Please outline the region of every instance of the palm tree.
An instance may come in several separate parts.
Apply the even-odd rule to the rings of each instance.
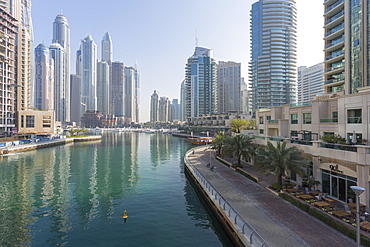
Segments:
[[[222,154],[222,156],[231,156],[235,158],[236,157],[238,161],[238,166],[241,166],[241,159],[243,158],[252,157],[254,153],[254,146],[251,141],[251,138],[248,137],[243,135],[237,135],[233,137],[231,137],[231,136],[225,139],[224,146]]]
[[[279,141],[275,147],[270,141],[265,148],[260,148],[257,150],[257,154],[254,161],[256,166],[262,168],[263,171],[267,171],[276,174],[278,181],[278,185],[282,187],[282,177],[285,173],[289,171],[294,172],[301,176],[304,176],[305,172],[302,168],[305,167],[305,160],[301,155],[303,151],[298,149],[295,147],[286,148],[286,142],[280,143]]]
[[[217,149],[219,155],[221,153],[222,147],[223,147],[226,136],[225,132],[221,131],[218,131],[215,135],[215,136],[212,140],[211,146],[213,147],[211,148]]]
[[[232,119],[232,120],[230,124],[232,128],[231,127],[231,131],[236,133],[240,133],[240,130],[245,129],[246,129],[247,121],[242,119]]]
[[[248,129],[256,129],[256,120],[253,119],[246,122],[248,123],[246,124]]]

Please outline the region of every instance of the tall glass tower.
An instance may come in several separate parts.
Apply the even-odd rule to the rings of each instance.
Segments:
[[[217,65],[215,60],[213,57],[213,52],[211,49],[200,47],[196,47],[193,55],[188,60],[185,70],[185,96],[184,100],[185,114],[185,119],[192,117],[198,117],[202,115],[213,114],[217,114]]]
[[[61,85],[64,91],[58,93],[64,95],[63,111],[63,115],[62,119],[57,119],[57,121],[68,122],[70,121],[70,63],[70,31],[69,27],[68,22],[65,16],[59,13],[55,19],[53,26],[53,37],[52,42],[53,44],[57,43],[63,48],[64,52],[63,65],[64,69],[62,78]],[[55,88],[56,93],[60,88]]]
[[[102,56],[101,60],[107,62],[109,65],[112,61],[113,51],[113,47],[112,40],[109,33],[107,31],[103,37],[102,42],[101,41],[102,48],[101,53],[102,51]]]
[[[251,56],[249,68],[250,79],[250,84],[252,91],[253,110],[275,106],[279,106],[296,101],[296,8],[294,0],[260,0],[252,5],[251,14]]]

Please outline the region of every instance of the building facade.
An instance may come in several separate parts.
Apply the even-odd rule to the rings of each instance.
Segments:
[[[81,101],[82,113],[86,112],[86,110],[97,110],[97,47],[91,35],[89,35],[82,41],[81,46],[81,61],[80,65],[81,79]]]
[[[12,131],[16,126],[16,95],[15,90],[17,89],[16,80],[16,66],[15,68],[16,49],[15,44],[16,46],[17,23],[16,19],[7,11],[1,8],[0,9],[0,35],[1,39],[0,60],[0,126],[0,135],[6,136],[11,135]]]
[[[168,97],[162,96],[164,97],[160,97],[159,101],[158,114],[158,121],[164,123],[169,122],[171,112],[170,114],[170,112],[171,106],[170,101]]]
[[[67,107],[67,102],[69,102],[69,84],[66,83],[65,62],[65,58],[66,54],[63,47],[59,43],[55,43],[50,45],[49,49],[50,53],[50,57],[53,59],[54,63],[54,103],[55,117],[56,121],[65,122],[71,120],[69,115],[67,119],[67,114],[69,114],[70,109],[69,104]],[[68,90],[68,95],[66,94]]]
[[[70,122],[70,109],[71,107],[70,102],[71,98],[70,91],[70,37],[70,31],[68,21],[64,15],[60,14],[55,18],[53,25],[53,35],[52,44],[59,44],[63,49],[64,55],[62,63],[64,69],[61,84],[62,85],[60,89],[65,90],[58,94],[63,96],[60,101],[64,104],[61,110],[63,114],[59,114],[56,110],[57,121],[66,122]],[[55,90],[56,91],[60,90],[57,87]],[[57,68],[54,69],[57,70]]]
[[[215,60],[213,57],[213,52],[211,49],[200,47],[196,47],[193,55],[188,60],[185,68],[184,97],[185,118],[197,117],[202,115],[211,114],[216,114],[218,110],[217,105],[217,65]]]
[[[54,59],[49,56],[49,50],[44,44],[39,44],[35,49],[35,108],[42,110],[54,110]]]
[[[124,116],[124,104],[125,94],[124,92],[125,88],[125,67],[123,63],[121,62],[112,62],[111,65],[111,69],[110,90],[110,105],[111,113],[118,117],[120,117]]]
[[[324,94],[324,63],[320,63],[309,67],[303,66],[298,67],[297,92],[298,97],[297,98],[297,102],[307,102],[313,100],[315,96],[319,95]]]
[[[110,72],[108,63],[104,61],[99,61],[97,65],[97,110],[103,114],[109,114],[110,112],[110,106],[109,108],[110,100]]]
[[[150,122],[154,123],[158,121],[159,121],[158,115],[159,113],[159,95],[157,91],[155,89],[154,92],[151,96],[150,111]]]
[[[101,60],[107,62],[109,65],[113,60],[113,47],[112,40],[109,33],[107,31],[103,37],[101,44],[102,45],[101,54],[102,55]]]
[[[174,99],[172,100],[171,109],[171,116],[170,121],[173,122],[180,121],[180,106],[179,101],[178,99]]]
[[[250,68],[249,75],[250,87],[252,91],[252,98],[253,110],[292,103],[296,101],[296,30],[296,6],[294,0],[260,0],[253,4],[250,14],[251,18],[251,57],[249,66]]]
[[[228,61],[229,62],[219,61],[218,68],[218,78],[217,76],[218,82],[218,113],[227,113],[231,112],[240,113],[242,112],[241,108],[242,104],[241,85],[242,82],[241,77],[241,64],[239,63]]]

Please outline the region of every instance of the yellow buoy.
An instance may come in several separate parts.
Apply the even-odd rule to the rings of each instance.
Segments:
[[[124,219],[128,218],[126,210],[125,209],[123,217]]]

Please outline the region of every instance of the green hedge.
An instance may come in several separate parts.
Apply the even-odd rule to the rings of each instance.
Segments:
[[[311,215],[322,221],[328,225],[339,231],[344,234],[351,238],[356,240],[356,230],[351,229],[342,224],[342,223],[335,220],[331,217],[320,211],[315,208],[311,207],[307,204],[300,201],[284,193],[280,193],[280,197],[288,201],[294,205],[309,213]],[[361,244],[365,246],[370,246],[370,238],[361,234]]]
[[[216,159],[223,164],[229,167],[231,167],[229,164],[222,159],[220,159],[220,158],[216,156]]]

